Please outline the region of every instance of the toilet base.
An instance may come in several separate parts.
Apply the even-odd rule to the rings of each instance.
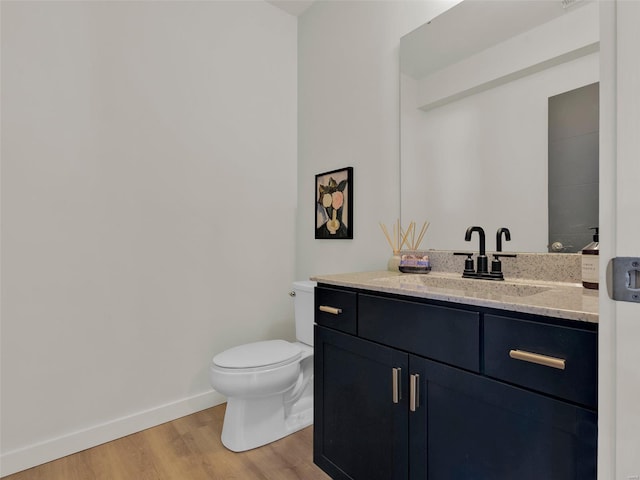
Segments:
[[[290,412],[285,412],[285,398],[287,394],[268,397],[254,398],[228,398],[221,438],[223,445],[231,451],[239,452],[259,447],[277,440],[313,424],[313,404],[312,395],[304,395],[290,408]]]

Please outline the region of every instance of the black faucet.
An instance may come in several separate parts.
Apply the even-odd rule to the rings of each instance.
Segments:
[[[495,280],[505,280],[501,269],[500,257],[516,257],[516,254],[502,254],[502,236],[504,235],[506,241],[511,241],[511,236],[508,228],[499,228],[496,235],[496,251],[494,254],[494,260],[492,261],[491,272],[488,271],[488,258],[486,254],[486,248],[485,233],[482,227],[476,226],[472,226],[467,229],[465,236],[465,241],[470,241],[473,232],[478,232],[479,236],[479,251],[477,259],[477,269],[474,271],[473,253],[467,252],[454,252],[454,255],[466,255],[465,268],[463,274],[463,278],[469,278]]]
[[[497,230],[496,239],[496,252],[501,252],[502,250],[502,236],[504,233],[505,239],[506,241],[510,241],[511,237],[510,232],[508,228],[502,227]]]
[[[496,252],[494,255],[494,260],[492,260],[491,272],[490,273],[492,279],[499,280],[504,280],[504,276],[501,267],[500,257],[516,257],[516,254],[502,254],[502,237],[504,233],[505,241],[510,241],[511,237],[510,232],[508,228],[502,227],[497,230],[496,237]]]
[[[477,259],[477,269],[474,277],[482,276],[488,274],[488,259],[486,255],[485,238],[485,233],[482,227],[478,226],[472,226],[467,229],[465,236],[465,241],[470,241],[473,232],[478,232],[479,236],[479,253]]]

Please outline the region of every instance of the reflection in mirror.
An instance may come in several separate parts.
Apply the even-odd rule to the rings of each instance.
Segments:
[[[515,251],[546,252],[549,244],[548,185],[548,140],[549,98],[599,81],[599,46],[598,7],[596,2],[584,0],[564,9],[563,2],[466,0],[401,39],[401,215],[403,223],[430,221],[431,226],[423,244],[424,249],[468,250],[476,247],[464,241],[464,232],[469,225],[482,225],[489,234],[501,227],[509,227],[513,238],[504,249]],[[494,249],[491,241],[486,249]]]
[[[575,253],[591,242],[593,233],[590,229],[598,226],[599,172],[599,83],[594,83],[549,98],[548,166],[549,252]]]

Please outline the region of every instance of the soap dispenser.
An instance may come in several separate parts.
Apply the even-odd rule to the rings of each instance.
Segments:
[[[593,227],[590,229],[595,230],[593,237],[593,241],[583,248],[581,252],[582,256],[582,281],[583,287],[590,289],[599,289],[599,227]]]

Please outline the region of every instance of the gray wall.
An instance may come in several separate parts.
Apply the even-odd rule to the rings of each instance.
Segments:
[[[565,247],[565,252],[577,252],[592,241],[593,232],[590,227],[598,227],[599,179],[599,82],[550,97],[548,103],[549,127],[548,144],[549,245],[560,241]]]

